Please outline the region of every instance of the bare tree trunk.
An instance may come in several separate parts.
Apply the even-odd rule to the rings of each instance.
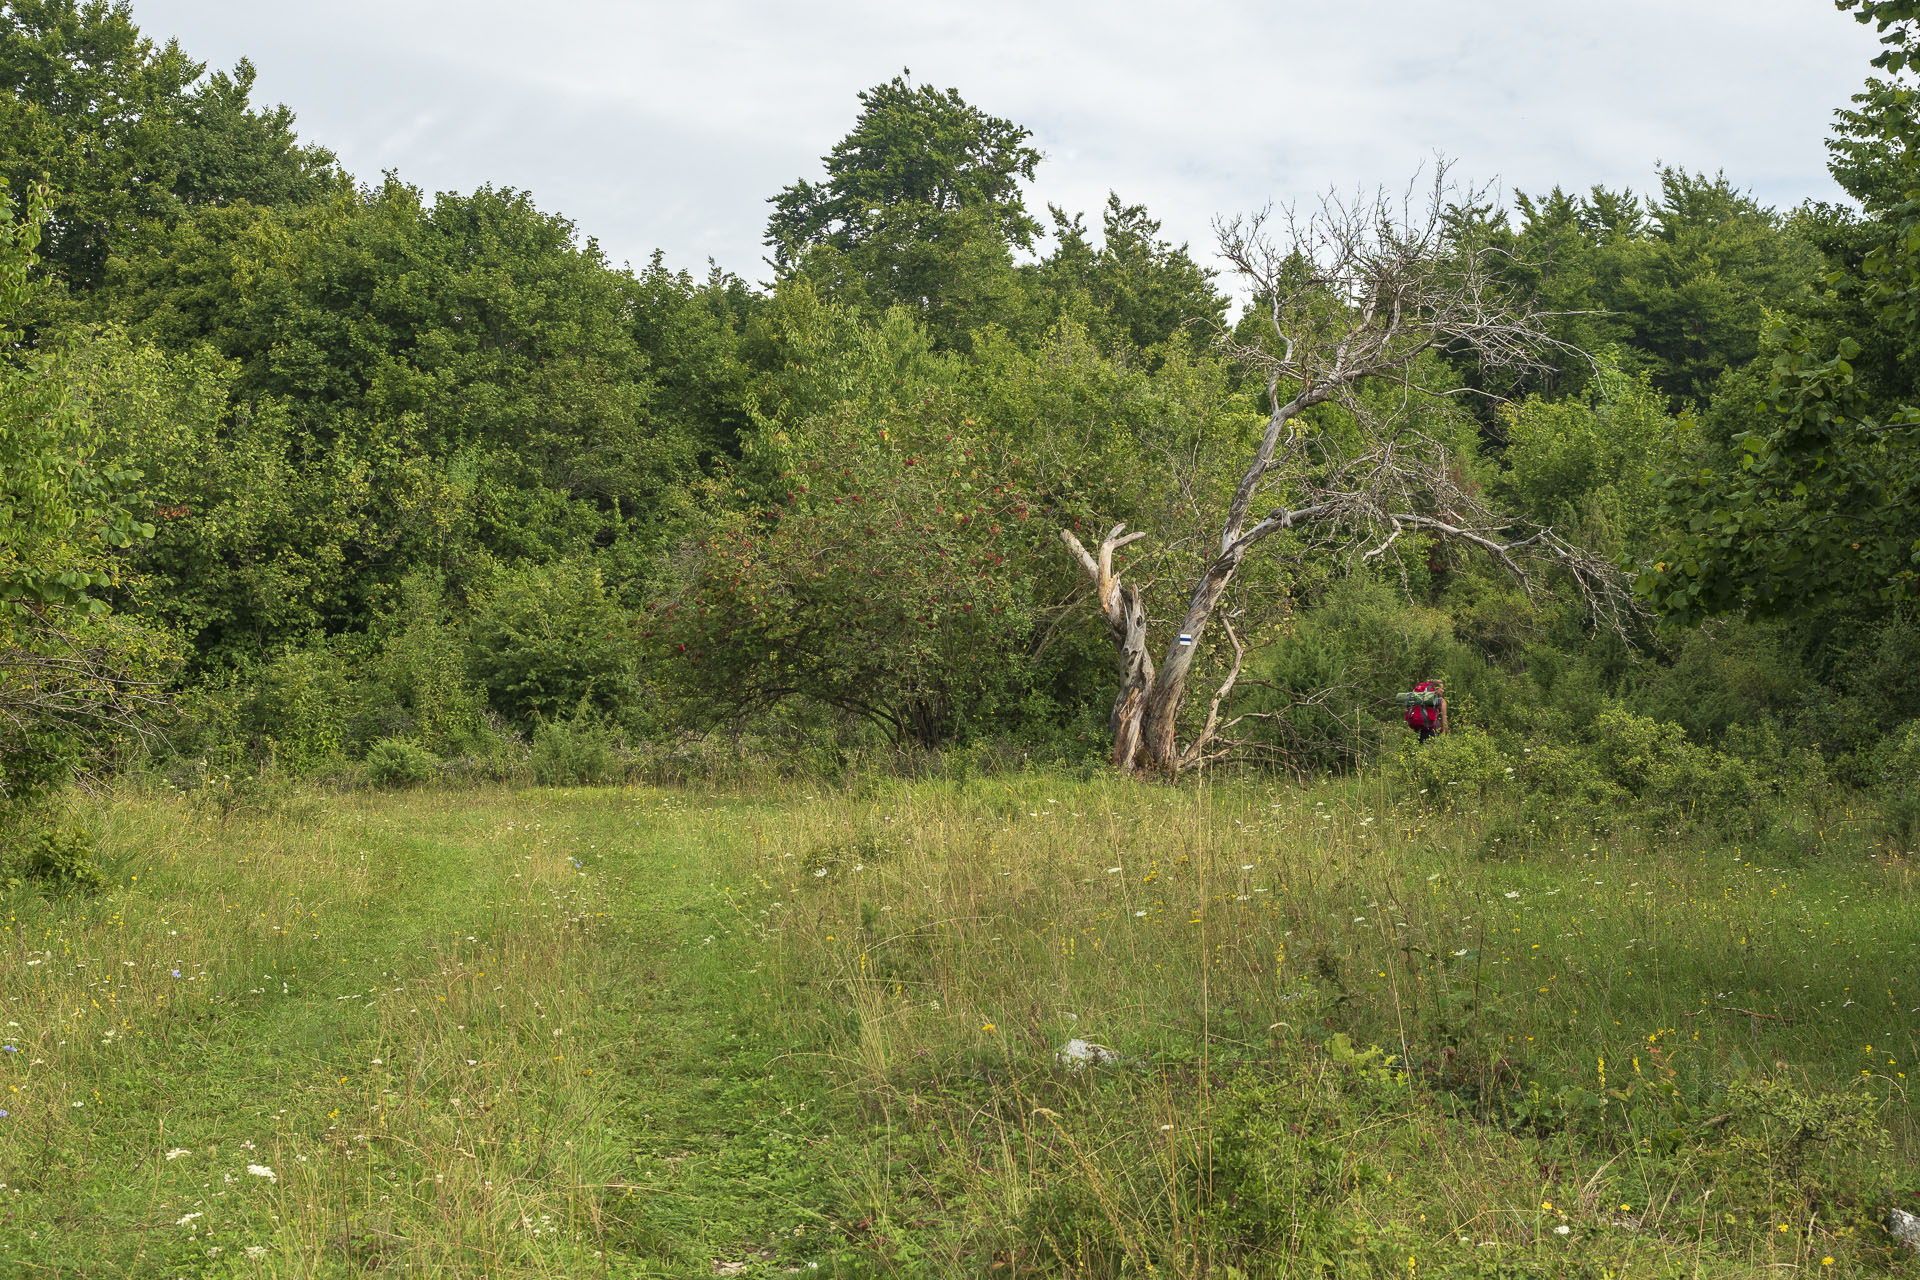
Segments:
[[[1166,652],[1148,702],[1143,731],[1143,762],[1147,768],[1177,772],[1181,759],[1176,740],[1179,714],[1184,703],[1191,666],[1216,607],[1240,564],[1241,553],[1226,552],[1207,567],[1195,589],[1182,625]]]
[[[1102,614],[1120,658],[1120,686],[1110,718],[1113,746],[1111,761],[1115,767],[1127,772],[1139,767],[1143,717],[1155,679],[1154,665],[1148,651],[1146,610],[1136,586],[1122,586],[1112,565],[1114,551],[1146,535],[1143,531],[1124,535],[1125,524],[1115,525],[1100,544],[1097,555],[1090,554],[1071,531],[1061,530],[1062,540],[1092,579]]]
[[[1380,560],[1408,535],[1447,538],[1481,547],[1531,589],[1527,560],[1551,562],[1567,572],[1593,609],[1620,629],[1622,612],[1633,609],[1620,571],[1563,541],[1551,528],[1532,527],[1489,509],[1460,477],[1442,436],[1427,429],[1426,415],[1446,416],[1446,404],[1461,388],[1428,385],[1421,368],[1437,350],[1473,351],[1487,364],[1542,368],[1537,352],[1556,345],[1543,329],[1541,313],[1505,289],[1496,248],[1450,239],[1448,212],[1454,200],[1442,165],[1423,213],[1380,197],[1347,205],[1331,200],[1303,221],[1289,213],[1282,243],[1267,238],[1266,215],[1219,224],[1222,254],[1249,281],[1267,332],[1245,339],[1223,333],[1222,346],[1243,365],[1263,374],[1271,411],[1218,526],[1219,551],[1202,566],[1179,630],[1169,641],[1157,672],[1148,653],[1145,608],[1137,587],[1120,587],[1113,552],[1145,535],[1116,524],[1093,555],[1067,530],[1061,537],[1091,578],[1121,661],[1121,684],[1112,715],[1114,765],[1124,770],[1180,771],[1222,754],[1208,751],[1245,660],[1245,647],[1228,624],[1234,658],[1196,739],[1182,751],[1177,736],[1194,658],[1247,553],[1275,532],[1312,527],[1317,546],[1354,564]],[[1303,428],[1299,416],[1329,401],[1339,405],[1351,424],[1347,437]],[[1362,395],[1368,384],[1387,394]]]

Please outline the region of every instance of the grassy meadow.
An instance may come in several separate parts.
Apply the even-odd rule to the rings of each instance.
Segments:
[[[1920,1137],[1908,1092],[1920,991],[1913,871],[1842,809],[1801,814],[1805,838],[1740,847],[1697,832],[1606,828],[1519,839],[1491,813],[1428,809],[1374,781],[1169,787],[1036,774],[996,779],[773,787],[748,793],[621,789],[299,793],[267,809],[226,813],[133,789],[88,803],[115,884],[94,897],[10,897],[0,948],[0,1274],[25,1276],[1593,1276],[1920,1274],[1883,1228],[1889,1205],[1920,1209]]]

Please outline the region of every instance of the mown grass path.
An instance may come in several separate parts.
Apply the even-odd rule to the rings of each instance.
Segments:
[[[723,806],[694,815],[681,797],[604,791],[321,798],[260,818],[211,819],[171,802],[125,800],[108,807],[103,830],[120,885],[95,900],[14,900],[0,956],[6,1098],[0,1134],[0,1272],[27,1276],[712,1274],[715,1259],[768,1265],[759,1252],[803,1253],[810,1222],[807,1098],[782,1096],[750,1000],[754,945],[729,918],[712,859],[742,830]]]

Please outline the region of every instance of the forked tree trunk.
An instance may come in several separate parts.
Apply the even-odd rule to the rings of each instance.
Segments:
[[[1180,633],[1174,637],[1157,670],[1148,650],[1146,610],[1137,587],[1120,583],[1112,565],[1113,553],[1144,534],[1124,534],[1124,525],[1115,525],[1094,553],[1089,553],[1072,532],[1062,530],[1062,539],[1094,581],[1100,608],[1119,656],[1120,685],[1109,721],[1113,739],[1112,764],[1123,771],[1177,771],[1185,764],[1177,742],[1178,717],[1185,699],[1191,663],[1213,613],[1243,556],[1233,550],[1223,554],[1201,575]]]
[[[1147,616],[1137,587],[1121,586],[1113,569],[1113,551],[1145,535],[1142,531],[1124,535],[1124,524],[1115,526],[1101,543],[1097,555],[1089,553],[1072,531],[1062,530],[1062,539],[1093,580],[1098,604],[1119,655],[1120,687],[1109,719],[1113,742],[1111,763],[1125,772],[1137,768],[1142,742],[1142,729],[1151,693],[1155,686],[1155,668],[1147,647]]]
[[[1194,581],[1185,615],[1156,668],[1148,650],[1146,610],[1137,586],[1121,586],[1113,564],[1114,552],[1145,535],[1116,524],[1093,554],[1068,530],[1061,537],[1091,579],[1120,663],[1120,686],[1112,714],[1113,762],[1120,769],[1176,773],[1222,755],[1213,743],[1245,658],[1245,647],[1225,615],[1221,622],[1235,653],[1192,741],[1182,748],[1177,737],[1195,656],[1246,554],[1274,533],[1313,526],[1320,544],[1360,562],[1377,560],[1408,535],[1442,536],[1481,547],[1526,584],[1530,574],[1516,556],[1552,561],[1568,571],[1591,607],[1622,631],[1621,609],[1631,609],[1621,571],[1567,543],[1549,527],[1527,527],[1490,509],[1462,482],[1443,442],[1427,431],[1413,406],[1445,403],[1452,389],[1426,386],[1421,364],[1442,350],[1473,352],[1490,366],[1546,369],[1537,351],[1555,345],[1544,331],[1542,314],[1509,293],[1503,279],[1510,262],[1496,247],[1452,239],[1451,209],[1475,203],[1457,199],[1441,165],[1424,213],[1381,197],[1348,205],[1331,199],[1302,221],[1289,212],[1283,244],[1267,238],[1264,215],[1219,224],[1222,255],[1248,280],[1268,330],[1257,341],[1222,335],[1227,353],[1264,375],[1269,411],[1261,437],[1218,524],[1218,548]],[[1301,430],[1295,419],[1331,399],[1341,403],[1357,439]],[[1357,391],[1367,383],[1393,392],[1372,400]]]

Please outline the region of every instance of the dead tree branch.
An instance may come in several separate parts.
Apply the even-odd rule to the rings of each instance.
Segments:
[[[1462,199],[1440,164],[1425,197],[1326,199],[1305,216],[1290,208],[1217,222],[1220,253],[1246,281],[1263,324],[1220,334],[1221,349],[1260,378],[1268,408],[1261,434],[1219,519],[1217,551],[1199,568],[1184,616],[1156,666],[1147,653],[1147,620],[1137,590],[1120,587],[1112,554],[1141,536],[1116,525],[1094,556],[1068,531],[1061,536],[1093,581],[1122,662],[1121,690],[1113,712],[1115,765],[1177,772],[1206,762],[1245,655],[1230,627],[1235,659],[1195,741],[1183,750],[1174,743],[1192,663],[1223,596],[1249,553],[1275,534],[1309,530],[1319,549],[1356,565],[1385,559],[1409,534],[1479,547],[1532,592],[1541,571],[1562,569],[1600,623],[1623,631],[1636,610],[1622,571],[1574,546],[1551,528],[1532,526],[1492,510],[1466,479],[1440,431],[1462,386],[1445,381],[1438,353],[1471,351],[1484,367],[1548,373],[1548,355],[1579,354],[1548,335],[1546,314],[1506,285],[1504,252],[1454,235],[1447,211]]]

